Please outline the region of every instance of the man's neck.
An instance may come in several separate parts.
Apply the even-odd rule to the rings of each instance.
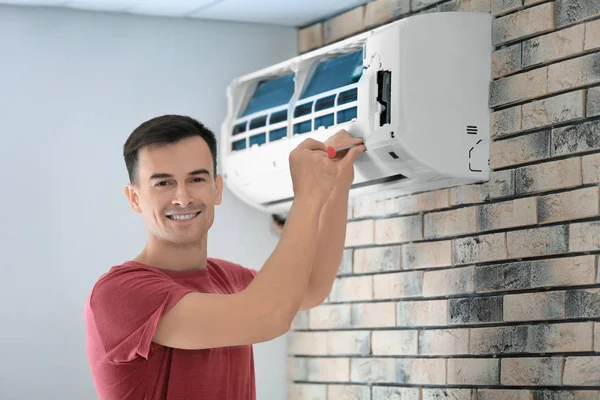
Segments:
[[[154,237],[150,237],[145,247],[135,260],[139,262],[159,268],[178,271],[203,269],[206,268],[207,258],[207,241],[205,237],[195,242],[180,245],[164,241]]]

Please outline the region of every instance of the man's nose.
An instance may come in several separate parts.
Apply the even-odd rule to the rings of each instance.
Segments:
[[[193,202],[193,200],[189,194],[185,186],[186,185],[180,185],[173,200],[172,199],[172,203],[178,205],[183,206],[187,206]]]

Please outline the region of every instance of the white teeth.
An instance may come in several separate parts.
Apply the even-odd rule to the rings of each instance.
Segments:
[[[174,215],[170,216],[172,218],[170,219],[179,220],[188,220],[193,218],[198,214],[189,214],[187,215]]]

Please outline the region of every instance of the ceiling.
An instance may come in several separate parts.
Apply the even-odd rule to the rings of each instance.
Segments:
[[[176,17],[205,19],[298,27],[306,26],[312,23],[330,17],[368,2],[370,0],[0,0],[2,4],[30,6],[58,7],[97,11]]]

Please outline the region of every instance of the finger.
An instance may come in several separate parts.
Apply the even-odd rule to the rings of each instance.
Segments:
[[[302,142],[298,145],[299,148],[311,150],[320,150],[325,152],[325,156],[327,153],[327,147],[325,143],[315,140],[311,138],[307,138]]]
[[[359,154],[366,150],[365,146],[363,145],[359,145],[348,150],[342,161],[346,164],[348,164],[352,163],[358,158]]]

